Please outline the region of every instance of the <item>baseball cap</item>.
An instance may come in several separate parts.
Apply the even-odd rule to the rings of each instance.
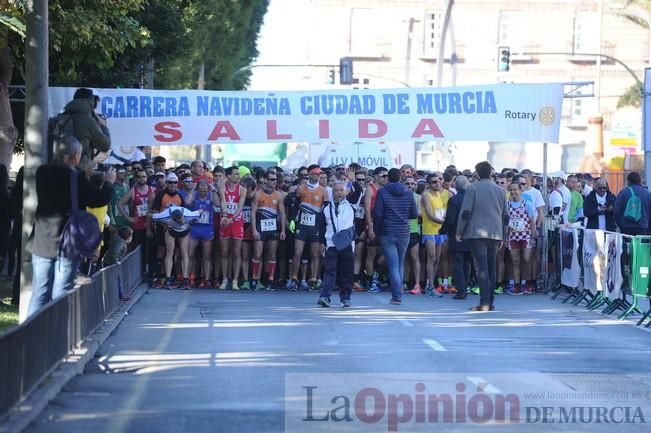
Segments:
[[[560,178],[564,180],[566,180],[566,176],[567,177],[565,173],[561,171],[551,172],[550,176],[554,178]]]
[[[73,99],[93,99],[94,95],[92,89],[84,88],[80,88],[76,90],[74,94]]]
[[[167,175],[163,172],[157,172],[156,174],[155,172],[155,177],[164,177]]]
[[[166,178],[166,182],[178,182],[178,178],[176,174],[172,173],[169,173]]]
[[[192,178],[192,177],[189,176],[185,178],[184,177],[183,182],[188,183],[192,183],[194,182]]]

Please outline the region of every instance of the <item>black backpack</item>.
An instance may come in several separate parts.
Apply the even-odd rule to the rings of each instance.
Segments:
[[[76,260],[90,257],[95,253],[101,242],[102,238],[102,233],[97,218],[84,210],[79,209],[78,202],[78,185],[77,185],[79,173],[73,170],[70,177],[71,209],[68,220],[64,228],[62,234],[59,255],[68,258]]]
[[[51,151],[55,151],[58,143],[62,142],[65,137],[75,135],[74,121],[71,113],[63,112],[48,119],[48,147]]]

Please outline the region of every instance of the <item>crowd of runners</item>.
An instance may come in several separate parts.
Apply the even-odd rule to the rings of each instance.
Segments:
[[[165,158],[158,156],[152,159],[117,166],[116,192],[108,211],[113,227],[128,226],[133,230],[132,248],[140,244],[146,252],[146,266],[153,288],[211,288],[223,290],[320,290],[325,228],[324,205],[332,199],[332,185],[336,182],[345,182],[348,201],[354,209],[355,244],[354,291],[381,292],[387,287],[385,262],[379,250],[371,216],[378,190],[387,184],[388,169],[384,167],[369,169],[356,165],[322,168],[316,165],[285,171],[277,167],[263,169],[240,166],[211,168],[201,161],[167,168]],[[442,171],[425,172],[406,165],[401,168],[401,182],[412,191],[420,216],[410,221],[410,240],[405,260],[404,291],[417,295],[426,293],[437,298],[448,293],[456,294],[446,221],[447,202],[456,194],[455,179],[462,174],[471,183],[477,180],[476,173],[451,166]],[[496,293],[527,294],[535,290],[539,264],[537,260],[545,206],[541,192],[541,177],[528,170],[504,170],[492,176],[507,196],[509,205],[509,239],[498,252]],[[560,205],[555,209],[564,223],[583,218],[583,209],[574,198],[573,191],[583,197],[593,189],[593,179],[588,175],[568,176],[555,172],[548,187],[553,210],[558,193]],[[471,272],[469,291],[478,293],[477,283]]]

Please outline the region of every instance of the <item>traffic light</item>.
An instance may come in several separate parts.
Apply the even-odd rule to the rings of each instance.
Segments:
[[[335,69],[330,69],[329,71],[328,80],[328,84],[335,84]]]
[[[507,46],[500,46],[498,49],[498,66],[497,68],[498,72],[508,72],[510,69],[510,48]]]
[[[340,60],[339,74],[340,78],[340,85],[348,85],[353,84],[353,59],[350,57],[341,57]]]

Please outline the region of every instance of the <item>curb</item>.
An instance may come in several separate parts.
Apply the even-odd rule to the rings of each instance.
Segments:
[[[140,284],[133,293],[131,299],[117,308],[80,346],[57,364],[50,375],[46,376],[30,395],[11,409],[0,421],[0,433],[19,433],[28,427],[60,392],[63,387],[74,377],[83,373],[87,363],[92,360],[100,347],[111,335],[131,309],[142,297],[148,290],[148,284]]]

